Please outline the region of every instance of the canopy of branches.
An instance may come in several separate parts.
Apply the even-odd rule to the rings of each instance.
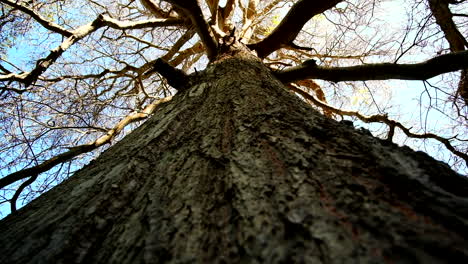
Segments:
[[[144,121],[161,103],[169,100],[177,91],[154,69],[158,60],[189,73],[203,68],[219,56],[219,45],[229,37],[253,50],[287,87],[330,118],[354,121],[355,126],[370,130],[373,135],[428,152],[435,157],[446,162],[459,172],[466,173],[467,154],[468,50],[468,12],[468,1],[434,0],[317,0],[198,0],[119,0],[115,1],[101,0],[0,0],[0,118],[2,126],[0,141],[0,206],[23,204],[60,182]]]

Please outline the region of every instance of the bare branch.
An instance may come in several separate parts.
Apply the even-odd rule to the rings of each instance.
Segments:
[[[74,33],[62,27],[61,26],[47,20],[33,10],[22,4],[22,2],[16,1],[4,0],[0,0],[0,2],[4,3],[17,9],[29,15],[30,16],[45,28],[49,30],[60,34],[66,37],[71,37]]]
[[[175,88],[175,89],[180,90],[186,87],[186,86],[189,81],[189,77],[183,71],[172,66],[163,60],[161,59],[157,59],[151,71],[155,71],[161,74],[167,80],[168,84]],[[148,74],[150,73],[145,73]]]
[[[283,19],[279,25],[275,28],[271,34],[261,41],[257,43],[249,45],[249,49],[255,50],[260,58],[264,58],[279,48],[292,42],[306,23],[314,16],[320,14],[333,7],[343,0],[329,0],[331,1],[323,0],[315,1],[305,0],[301,0],[294,4],[288,13]]]
[[[458,29],[453,20],[452,17],[453,16],[449,8],[449,1],[433,0],[429,0],[429,6],[433,16],[444,34],[445,38],[448,42],[450,46],[451,51],[454,52],[462,51],[468,48],[468,42],[461,33]],[[458,92],[464,100],[466,105],[468,105],[468,69],[462,70],[460,81],[458,87]]]
[[[136,22],[120,21],[114,19],[107,16],[99,15],[94,21],[80,27],[73,31],[71,36],[64,40],[61,45],[54,49],[52,49],[47,57],[37,61],[36,66],[32,71],[18,74],[12,73],[4,75],[0,75],[0,81],[15,81],[23,83],[27,87],[34,83],[44,71],[45,71],[71,46],[86,36],[92,33],[101,27],[106,26],[117,29],[135,29],[151,27],[156,27],[172,25],[178,25],[184,22],[183,20],[170,18],[171,19],[155,19]]]
[[[254,27],[252,27],[253,19],[254,21],[255,16],[257,16],[257,6],[259,1],[257,0],[250,0],[247,7],[244,11],[244,19],[243,26],[239,35],[239,37],[243,38],[246,43],[250,40],[254,30]]]
[[[206,0],[206,4],[207,4],[209,9],[212,16],[212,20],[215,21],[217,16],[219,5],[219,0]]]
[[[319,100],[310,94],[292,85],[288,85],[288,88],[304,97],[323,109],[343,116],[351,116],[356,117],[362,121],[366,123],[383,123],[389,126],[389,130],[388,137],[390,140],[394,133],[395,128],[401,129],[405,135],[411,138],[428,139],[434,139],[438,141],[444,145],[448,150],[457,156],[461,158],[468,164],[468,156],[467,154],[457,150],[451,143],[449,138],[441,137],[432,133],[417,134],[410,131],[410,128],[405,127],[402,123],[389,119],[387,115],[383,114],[368,116],[363,115],[356,111],[344,110],[336,108],[325,103]]]
[[[91,151],[105,144],[110,143],[112,139],[120,133],[128,124],[145,119],[147,117],[154,112],[155,108],[162,103],[170,101],[173,97],[165,97],[167,98],[160,99],[149,105],[139,112],[134,112],[130,114],[118,123],[115,127],[108,131],[106,135],[102,136],[91,143],[70,148],[70,150],[64,153],[58,155],[36,166],[24,169],[8,175],[0,179],[0,189],[5,187],[10,184],[28,177],[34,177],[41,173],[49,170],[55,166],[72,159],[80,155]]]
[[[451,51],[455,52],[464,50],[468,45],[467,41],[460,32],[454,22],[452,18],[452,14],[449,8],[449,4],[447,1],[435,0],[429,0],[429,6],[433,15],[436,20],[436,22],[440,27],[444,34],[450,46]]]
[[[466,14],[453,13],[452,15],[455,16],[463,17],[467,17],[468,19],[468,15]]]
[[[158,18],[168,18],[171,16],[171,12],[166,12],[159,7],[153,0],[140,0],[140,1],[145,8],[153,15]]]
[[[4,188],[8,185],[20,180],[28,177],[37,175],[50,169],[56,165],[67,161],[79,155],[90,151],[97,148],[90,144],[88,145],[84,145],[76,147],[64,153],[58,155],[36,166],[28,168],[15,172],[4,177],[0,179],[0,188]]]
[[[162,57],[161,58],[166,61],[170,60],[180,49],[184,44],[192,38],[195,33],[196,32],[192,29],[189,29],[178,39],[167,53]]]
[[[347,81],[380,80],[394,79],[411,80],[425,80],[444,73],[451,72],[468,68],[468,50],[462,52],[452,53],[439,56],[420,63],[412,64],[399,64],[385,63],[369,64],[346,67],[327,67],[317,66],[311,59],[298,66],[289,68],[283,71],[276,72],[275,74],[283,83],[288,83],[304,79],[320,79],[334,82]]]
[[[184,13],[189,16],[193,24],[196,28],[197,32],[206,48],[207,55],[210,61],[215,59],[217,53],[217,49],[218,45],[216,40],[212,32],[210,27],[204,18],[202,11],[196,0],[183,1],[179,0],[165,0],[168,2],[183,10]]]
[[[186,49],[179,52],[179,53],[180,54],[170,61],[169,62],[170,65],[174,67],[178,65],[187,58],[197,53],[203,52],[203,46],[201,42],[202,41],[200,41],[196,43],[191,47]]]
[[[133,29],[152,28],[156,27],[171,26],[182,25],[186,22],[182,19],[177,18],[159,19],[153,19],[134,22],[130,21],[120,21],[107,16],[102,16],[103,25],[116,29],[126,30],[127,29]]]
[[[226,27],[229,23],[230,25],[230,17],[232,16],[235,5],[236,0],[227,0],[225,6],[221,8],[217,9],[219,13],[217,17],[218,19],[217,25],[218,23],[218,27],[222,28],[222,30],[226,30],[225,26]]]
[[[38,174],[34,174],[36,175],[33,175],[28,179],[20,185],[20,186],[15,192],[11,200],[10,201],[10,208],[12,213],[17,211],[16,204],[17,200],[24,189],[25,188],[34,182],[37,178]]]
[[[1,86],[0,89],[0,91],[9,91],[14,92],[18,94],[21,94],[25,92],[27,92],[31,89],[19,89],[11,87]]]
[[[40,75],[50,67],[68,48],[81,39],[86,36],[93,32],[102,26],[103,16],[100,15],[97,19],[90,23],[82,26],[73,31],[71,36],[64,40],[61,45],[54,49],[50,51],[49,55],[45,58],[37,61],[36,66],[31,72],[27,72],[19,74],[10,73],[10,74],[0,76],[0,81],[10,80],[24,83],[26,87],[30,85],[36,81]]]

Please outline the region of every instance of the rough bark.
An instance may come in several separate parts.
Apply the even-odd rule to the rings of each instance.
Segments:
[[[324,117],[288,91],[262,64],[246,53],[232,57],[226,56],[193,77],[193,86],[177,94],[171,102],[166,103],[142,126],[66,181],[0,222],[0,263],[409,263],[468,263],[468,187],[467,180],[427,155],[377,139],[367,133]]]

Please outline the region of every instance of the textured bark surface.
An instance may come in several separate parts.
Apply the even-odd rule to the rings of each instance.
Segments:
[[[220,60],[198,75],[193,86],[175,96],[171,102],[164,104],[150,120],[65,182],[0,222],[0,263],[357,263],[468,263],[468,181],[427,155],[374,138],[366,133],[323,117],[283,87],[261,63],[244,54]]]

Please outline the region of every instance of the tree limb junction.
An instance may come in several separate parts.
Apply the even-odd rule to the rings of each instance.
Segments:
[[[204,18],[202,11],[197,1],[195,0],[182,1],[180,0],[164,0],[181,9],[187,16],[189,16],[195,28],[206,49],[207,55],[210,61],[214,60],[217,54],[217,49],[218,45],[216,40],[212,32],[210,27]]]
[[[147,75],[150,73],[155,71],[161,74],[167,81],[169,85],[178,90],[180,90],[186,87],[189,80],[189,76],[184,73],[183,71],[172,66],[168,63],[162,59],[158,58],[155,62],[152,69],[148,72],[144,74]]]
[[[260,58],[264,58],[276,50],[280,49],[281,47],[290,43],[295,39],[305,24],[314,16],[320,14],[333,7],[343,0],[320,0],[316,1],[302,0],[294,4],[290,10],[277,27],[273,31],[273,32],[260,42],[253,44],[247,46],[251,49],[255,50]]]

